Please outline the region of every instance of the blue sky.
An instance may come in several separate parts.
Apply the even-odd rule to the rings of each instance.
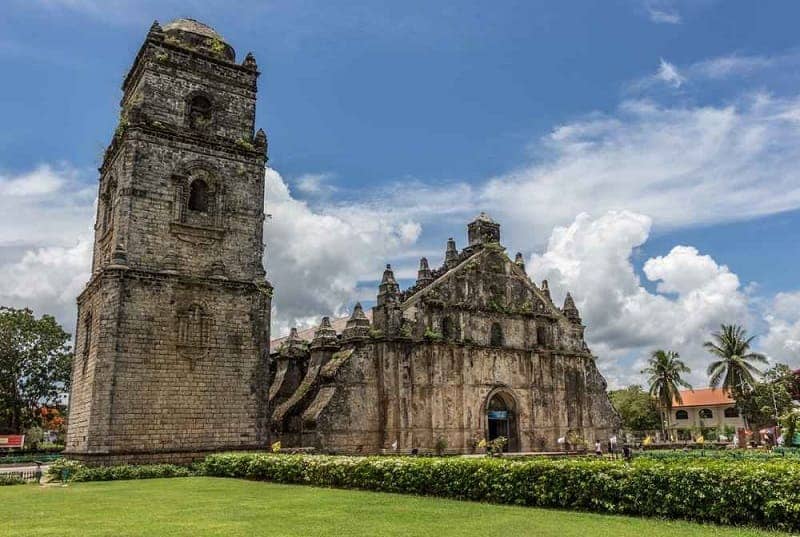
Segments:
[[[188,15],[212,25],[236,48],[239,59],[252,50],[261,68],[258,120],[270,139],[266,266],[277,289],[276,332],[348,310],[355,299],[370,300],[383,263],[391,260],[409,284],[420,254],[438,264],[448,235],[463,241],[465,223],[483,209],[503,223],[504,244],[527,255],[532,276],[549,278],[560,298],[570,288],[584,314],[592,347],[614,385],[634,381],[645,352],[659,345],[679,349],[692,364],[699,383],[705,359],[698,345],[721,321],[747,324],[771,358],[800,365],[800,288],[794,268],[800,261],[800,172],[794,169],[800,153],[800,49],[796,29],[800,5],[793,1],[633,0],[546,2],[297,2],[204,2],[96,0],[6,0],[0,26],[0,115],[4,120],[0,135],[0,246],[0,302],[53,312],[69,327],[74,321],[74,297],[85,281],[98,159],[116,125],[121,81],[152,22]]]

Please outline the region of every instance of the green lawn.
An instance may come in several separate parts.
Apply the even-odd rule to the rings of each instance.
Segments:
[[[113,535],[188,536],[222,535],[229,536],[433,536],[438,537],[475,535],[565,537],[722,536],[764,536],[777,534],[755,530],[518,507],[502,506],[400,495],[285,485],[229,479],[199,477],[71,484],[68,488],[32,485],[0,487],[0,535],[83,536]]]

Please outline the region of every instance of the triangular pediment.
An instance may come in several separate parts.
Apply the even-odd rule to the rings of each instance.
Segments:
[[[557,318],[564,318],[563,312],[553,304],[549,297],[530,280],[522,268],[509,258],[500,244],[489,244],[478,249],[471,255],[424,287],[418,290],[404,300],[403,309],[412,308],[422,303],[481,310],[492,310],[500,313],[548,315]]]

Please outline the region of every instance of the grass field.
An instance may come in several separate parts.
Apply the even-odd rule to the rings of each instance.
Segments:
[[[39,487],[35,485],[0,487],[0,535],[29,536],[98,536],[102,535],[193,536],[221,535],[228,536],[436,536],[487,535],[557,537],[641,537],[645,535],[674,536],[755,536],[782,535],[756,530],[622,517],[473,503],[430,498],[345,490],[335,490],[228,479],[198,477],[72,484],[68,487]]]

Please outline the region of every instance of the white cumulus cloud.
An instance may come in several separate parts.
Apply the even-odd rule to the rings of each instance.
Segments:
[[[554,226],[566,224],[582,211],[598,215],[611,210],[629,210],[648,215],[660,230],[746,219],[800,208],[800,169],[795,165],[800,159],[800,98],[777,98],[762,94],[723,106],[663,106],[644,100],[624,101],[614,115],[595,115],[559,126],[541,141],[538,161],[489,180],[478,193],[474,204],[489,211],[504,223],[515,241],[542,241]]]
[[[796,367],[800,364],[800,291],[778,293],[770,304],[764,318],[767,322],[768,332],[760,343],[769,357],[775,361],[784,362]]]
[[[709,361],[701,343],[723,322],[747,323],[748,319],[748,300],[736,275],[692,247],[677,246],[665,255],[645,261],[643,271],[647,280],[656,284],[656,292],[649,291],[641,281],[631,260],[634,251],[648,239],[651,226],[650,217],[627,211],[611,211],[596,218],[581,213],[570,225],[554,229],[543,254],[533,255],[528,270],[537,280],[548,279],[555,299],[561,301],[567,290],[571,291],[588,327],[587,339],[617,384],[640,381],[639,372],[648,353],[657,347],[678,350],[693,370],[691,378],[700,386],[705,382],[705,367]]]
[[[18,260],[0,264],[0,305],[22,308],[32,308],[37,315],[45,313],[53,315],[62,323],[67,331],[73,331],[76,312],[76,298],[89,279],[92,241],[87,235],[70,247],[53,246],[26,250]]]
[[[411,220],[405,211],[382,210],[374,206],[353,204],[312,208],[306,202],[294,198],[280,174],[274,170],[266,169],[266,211],[273,216],[265,225],[265,241],[267,245],[265,260],[269,278],[275,286],[275,318],[273,324],[275,335],[285,332],[289,326],[319,322],[319,315],[343,314],[354,298],[365,294],[358,286],[359,280],[365,276],[375,279],[380,278],[385,261],[411,246],[417,239],[421,231],[420,223]],[[373,296],[378,292],[375,287],[367,296]]]
[[[0,243],[0,249],[9,245],[64,246],[75,243],[78,236],[85,234],[93,224],[94,205],[96,187],[81,182],[79,171],[69,166],[55,167],[44,163],[29,171],[16,174],[0,173]],[[3,256],[0,250],[0,261]]]

